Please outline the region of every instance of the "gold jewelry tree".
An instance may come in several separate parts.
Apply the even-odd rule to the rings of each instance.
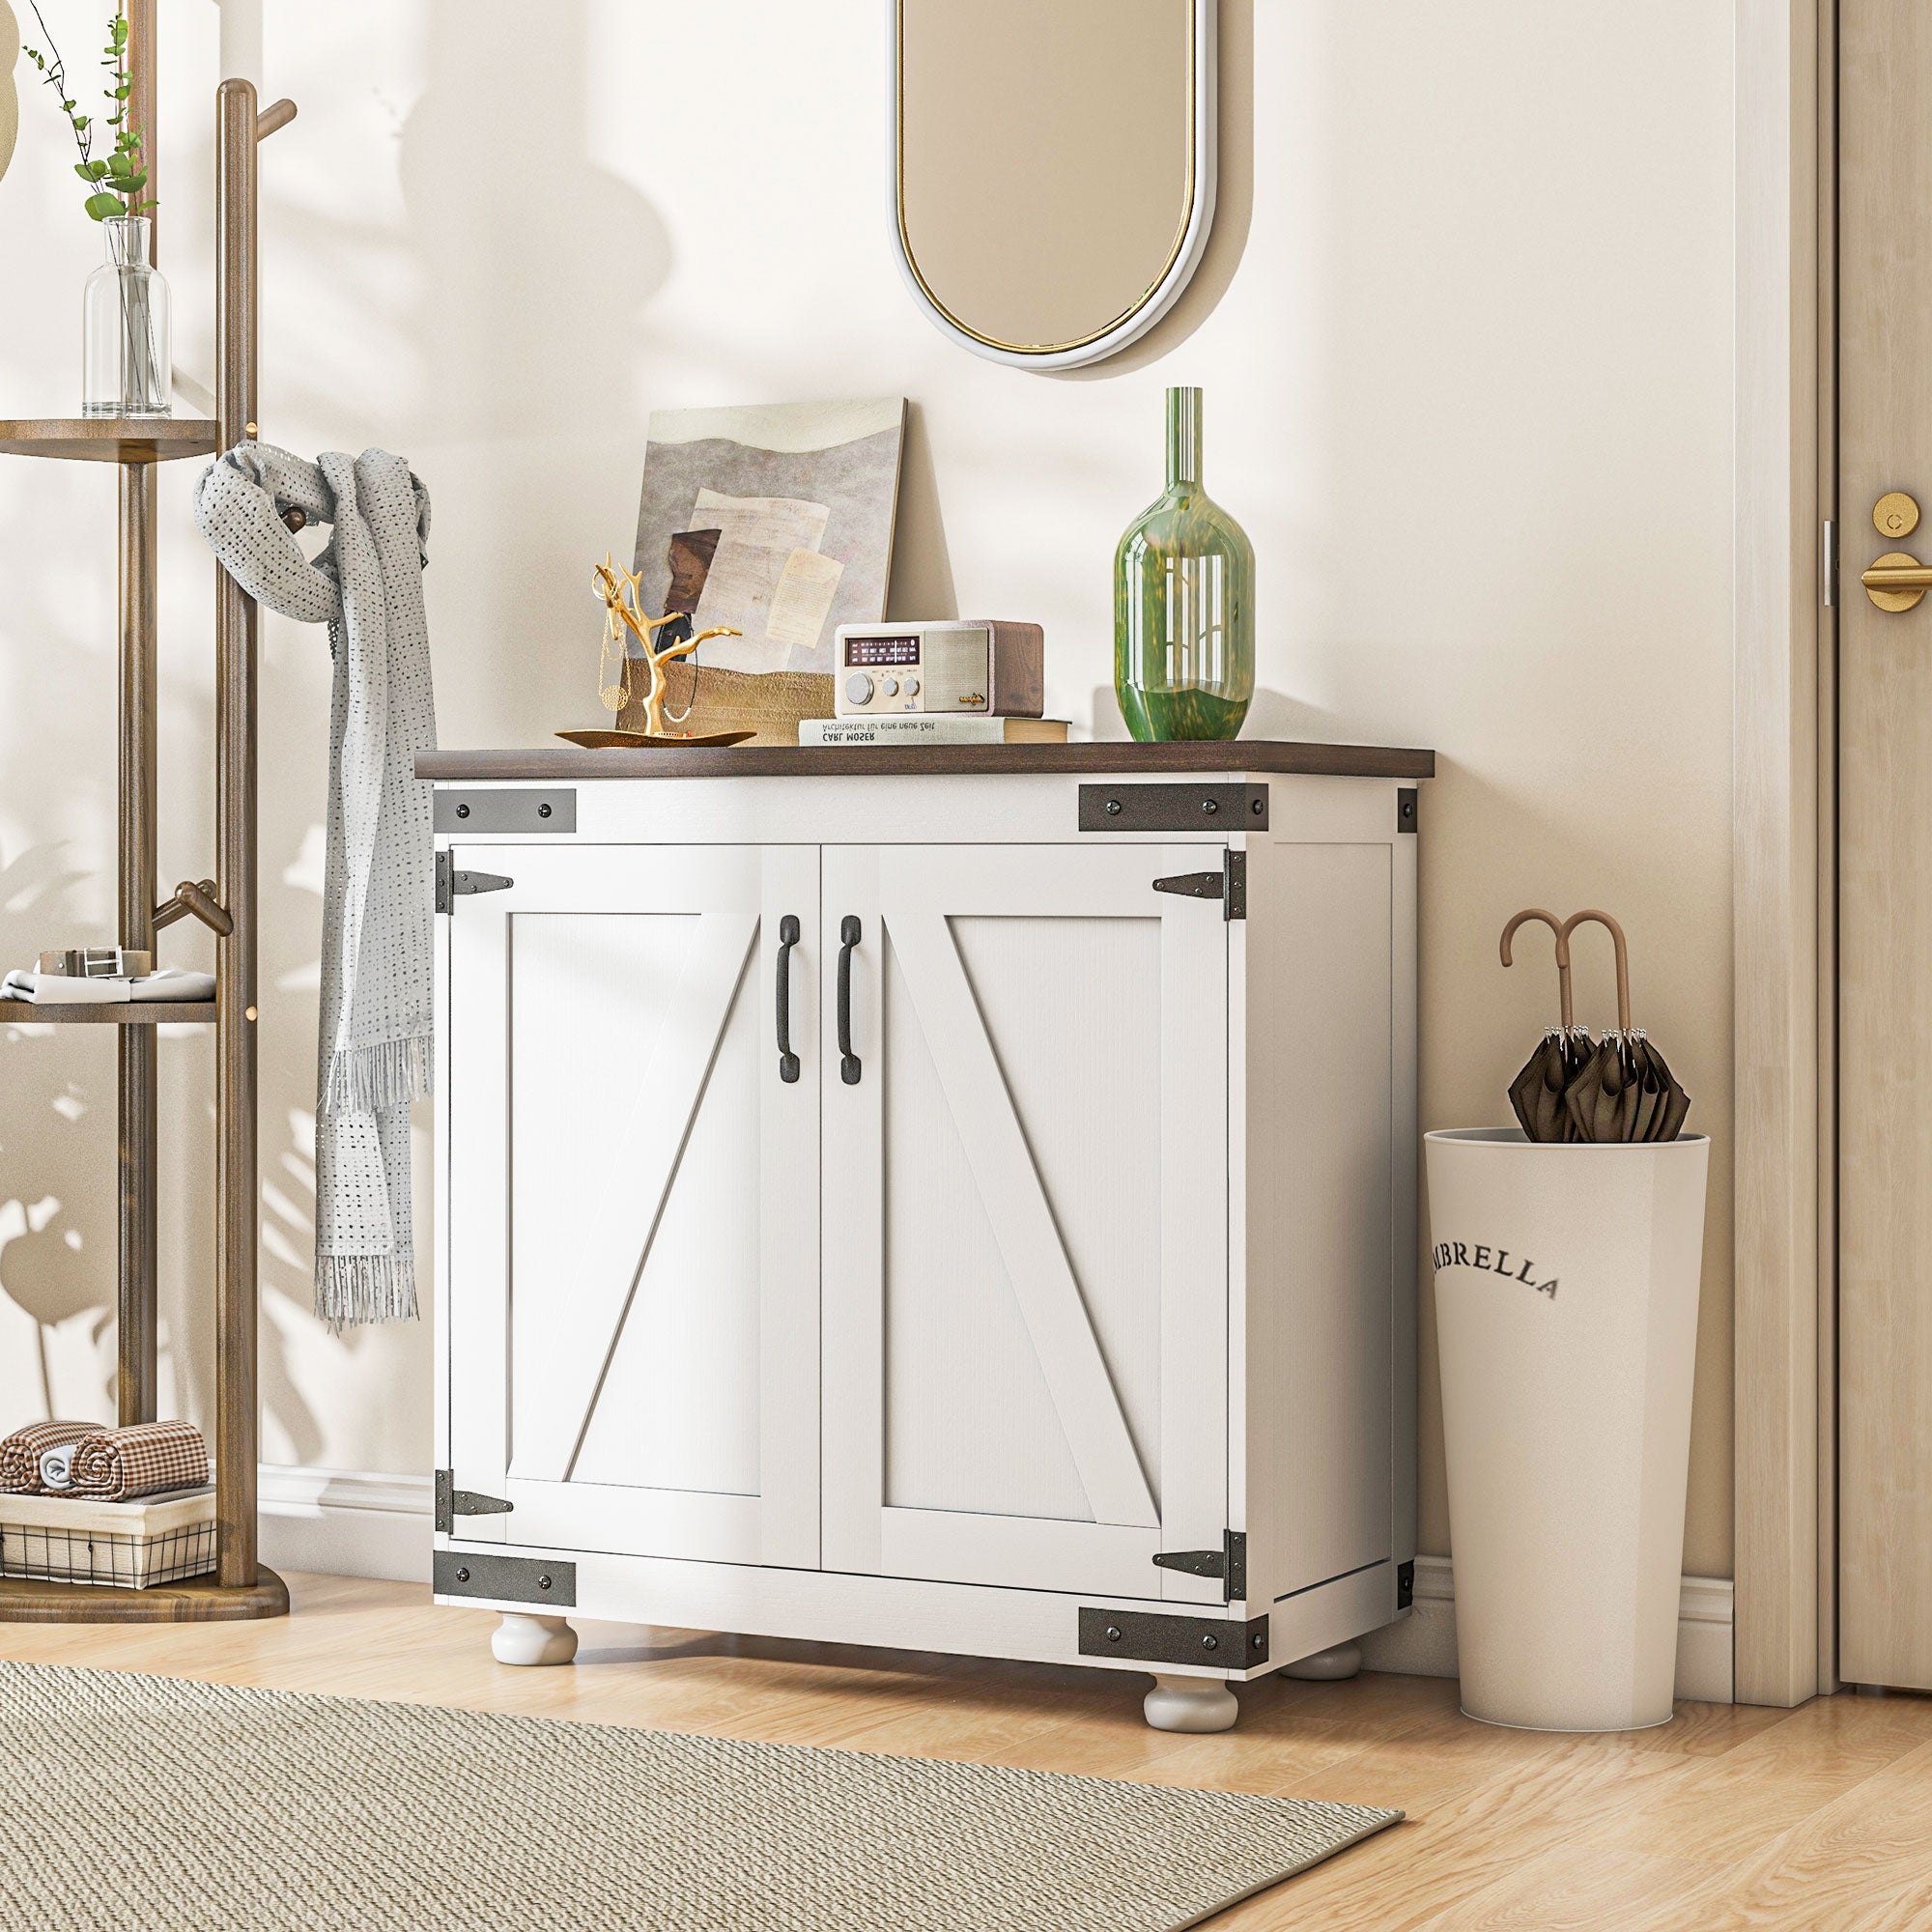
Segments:
[[[18,1016],[37,1024],[109,1024],[118,1027],[119,1218],[118,1269],[118,1409],[122,1424],[154,1420],[156,1398],[156,1026],[213,1023],[216,1064],[215,1276],[217,1567],[211,1577],[142,1590],[0,1578],[0,1621],[215,1621],[285,1614],[287,1589],[257,1558],[258,1379],[257,793],[257,608],[225,572],[217,569],[214,624],[216,663],[216,867],[213,881],[185,882],[166,902],[156,902],[156,463],[211,456],[255,434],[257,380],[257,144],[295,117],[288,99],[259,110],[252,83],[230,78],[216,90],[216,418],[0,420],[0,452],[28,457],[110,463],[119,467],[118,905],[121,945],[151,950],[156,930],[186,915],[200,918],[215,932],[216,992],[213,1002],[24,1007]],[[126,0],[130,118],[143,136],[149,196],[156,194],[156,0]]]

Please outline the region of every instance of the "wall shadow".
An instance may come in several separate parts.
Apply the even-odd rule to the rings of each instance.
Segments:
[[[1220,0],[1218,36],[1216,200],[1209,235],[1197,270],[1171,308],[1149,331],[1118,354],[1080,367],[1041,372],[1066,381],[1096,381],[1141,369],[1172,353],[1189,338],[1212,313],[1234,281],[1245,251],[1252,218],[1254,186],[1254,0]]]

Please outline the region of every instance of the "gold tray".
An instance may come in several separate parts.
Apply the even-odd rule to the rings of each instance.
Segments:
[[[583,730],[559,730],[553,735],[584,749],[675,748],[724,747],[741,743],[756,735],[752,729],[683,735],[653,736],[646,733],[611,728]]]

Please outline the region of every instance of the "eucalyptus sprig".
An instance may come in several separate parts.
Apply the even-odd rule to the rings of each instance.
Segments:
[[[142,160],[142,129],[128,124],[131,85],[127,71],[128,19],[119,4],[110,19],[108,43],[102,50],[101,66],[110,71],[113,84],[105,93],[113,107],[100,124],[114,132],[113,148],[107,159],[95,159],[93,152],[98,124],[96,118],[78,111],[78,103],[70,95],[65,66],[36,0],[30,0],[46,50],[24,44],[23,52],[54,91],[73,133],[80,157],[74,170],[89,189],[84,211],[97,222],[113,217],[132,215],[158,205],[152,199],[137,199],[149,177]]]

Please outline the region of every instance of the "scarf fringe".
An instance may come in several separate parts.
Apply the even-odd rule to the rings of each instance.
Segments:
[[[315,1313],[338,1336],[346,1326],[417,1318],[417,1305],[412,1256],[317,1255],[315,1282]]]
[[[321,1110],[327,1114],[383,1112],[430,1095],[433,1078],[433,1040],[426,1035],[385,1041],[374,1045],[337,1050],[331,1056]]]

